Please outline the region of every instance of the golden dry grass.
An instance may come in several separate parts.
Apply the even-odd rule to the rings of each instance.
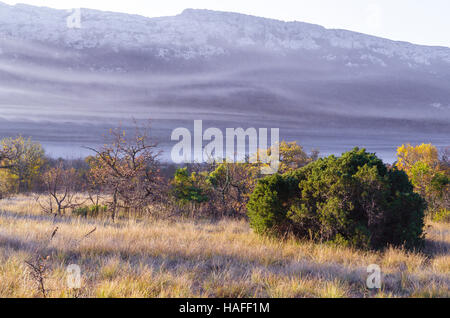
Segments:
[[[449,297],[450,273],[450,226],[446,224],[429,223],[426,249],[421,252],[410,252],[396,248],[389,248],[382,252],[373,252],[289,239],[283,242],[254,235],[245,221],[225,220],[215,223],[205,221],[179,220],[175,221],[121,220],[114,224],[107,220],[81,219],[66,217],[56,219],[40,213],[39,206],[29,197],[20,197],[13,199],[0,201],[0,297],[42,297],[25,261],[30,260],[38,254],[48,257],[48,270],[45,285],[50,297]],[[383,274],[383,284],[381,290],[370,290],[366,288],[367,268],[369,264],[380,264]],[[66,283],[66,267],[71,264],[80,265],[82,273],[82,290],[70,290]],[[51,242],[48,238],[57,225],[58,230]],[[81,238],[93,228],[97,230],[80,242]]]

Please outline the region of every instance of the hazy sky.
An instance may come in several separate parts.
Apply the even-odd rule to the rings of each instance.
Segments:
[[[450,0],[302,0],[128,0],[124,1],[98,0],[26,0],[18,1],[0,0],[9,4],[24,3],[63,9],[74,8],[89,8],[138,14],[150,17],[176,15],[186,8],[192,8],[230,11],[289,21],[303,21],[317,24],[330,28],[340,28],[385,37],[390,39],[407,41],[419,44],[450,46]]]

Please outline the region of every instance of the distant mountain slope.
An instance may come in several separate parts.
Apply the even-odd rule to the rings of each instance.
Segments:
[[[170,136],[170,130],[181,125],[189,125],[193,119],[204,119],[211,125],[222,127],[253,126],[264,127],[280,127],[283,137],[321,148],[325,152],[338,152],[354,145],[366,146],[375,151],[391,152],[399,142],[424,141],[445,145],[450,134],[450,48],[430,47],[394,41],[343,30],[329,30],[320,26],[298,22],[285,22],[232,13],[188,9],[174,17],[146,18],[141,16],[81,9],[81,29],[71,29],[66,26],[67,11],[23,5],[10,6],[0,3],[0,136],[18,133],[32,134],[55,149],[64,145],[98,142],[97,136],[100,129],[131,117],[155,119],[155,128],[164,143]],[[60,127],[67,127],[67,134],[61,134]]]
[[[450,64],[450,49],[442,47],[426,47],[403,42],[398,42],[343,30],[329,30],[317,25],[298,22],[285,22],[233,13],[188,9],[178,16],[159,18],[146,18],[141,16],[82,9],[82,29],[68,29],[66,25],[66,17],[70,14],[65,11],[22,5],[11,6],[0,4],[0,34],[7,37],[35,40],[79,49],[90,48],[108,48],[116,50],[129,50],[150,51],[161,57],[175,56],[188,59],[226,54],[236,49],[262,49],[284,54],[288,51],[306,50],[315,51],[337,49],[348,49],[353,51],[366,50],[365,54],[352,56],[326,55],[322,57],[328,60],[343,59],[352,59],[362,65],[372,64],[386,66],[384,59],[399,58],[412,66],[421,65],[429,65],[435,62],[443,61]]]

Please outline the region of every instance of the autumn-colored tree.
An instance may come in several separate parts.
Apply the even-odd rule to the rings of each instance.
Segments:
[[[423,144],[415,146],[409,144],[400,146],[397,150],[397,160],[396,167],[401,170],[405,171],[414,187],[415,191],[425,198],[428,204],[428,210],[430,214],[434,214],[439,211],[444,210],[444,214],[450,209],[449,204],[449,194],[450,190],[449,185],[450,172],[448,162],[448,152],[444,149],[440,157],[437,148],[431,144]]]
[[[103,192],[108,195],[110,199],[108,203],[114,221],[118,208],[122,208],[127,212],[134,210],[135,212],[144,210],[151,203],[159,200],[164,192],[165,185],[161,177],[158,158],[159,152],[156,151],[157,144],[150,141],[148,129],[141,129],[136,126],[134,135],[127,137],[126,132],[120,128],[110,130],[110,134],[111,140],[99,149],[90,148],[96,155],[89,160],[91,186],[96,187],[101,187]]]
[[[9,147],[4,147],[4,143],[5,139],[4,139],[0,141],[0,169],[8,169],[12,167],[11,163],[10,165],[9,163],[17,157],[19,155],[15,152],[13,152],[13,149]]]
[[[29,139],[28,140],[20,136],[16,138],[6,138],[0,141],[0,166],[2,183],[7,183],[12,191],[19,192],[30,191],[34,183],[39,179],[42,168],[45,162],[44,151],[40,144]]]
[[[431,169],[436,170],[439,166],[439,157],[437,148],[431,144],[424,144],[413,146],[410,144],[400,146],[397,150],[397,161],[396,165],[399,169],[404,171],[408,174],[416,163],[420,161],[425,164]]]
[[[284,173],[294,171],[299,168],[303,167],[312,162],[318,159],[319,150],[314,150],[309,154],[305,152],[302,146],[298,145],[296,141],[292,142],[281,141],[278,145],[279,147],[279,159],[280,163],[278,173]],[[258,158],[260,159],[271,156],[273,151],[273,146],[268,149],[258,149]]]

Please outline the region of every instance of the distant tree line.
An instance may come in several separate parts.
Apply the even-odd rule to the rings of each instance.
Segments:
[[[33,193],[44,212],[59,215],[73,214],[84,217],[109,217],[113,219],[130,216],[216,218],[231,217],[248,219],[252,228],[258,233],[284,237],[288,235],[361,247],[376,248],[389,245],[419,246],[423,240],[423,227],[425,214],[437,221],[449,221],[449,186],[450,168],[448,147],[440,152],[432,144],[402,145],[397,152],[397,162],[392,165],[385,164],[373,154],[357,148],[338,157],[319,158],[318,150],[307,153],[295,142],[284,142],[279,143],[280,167],[278,174],[268,176],[260,175],[261,164],[218,162],[178,166],[160,163],[157,144],[151,140],[148,128],[136,128],[130,135],[120,128],[111,130],[107,142],[99,148],[90,148],[92,155],[84,159],[73,160],[55,159],[46,156],[41,145],[23,137],[7,138],[0,141],[0,199],[21,193]],[[257,154],[270,153],[271,149],[263,149]]]

